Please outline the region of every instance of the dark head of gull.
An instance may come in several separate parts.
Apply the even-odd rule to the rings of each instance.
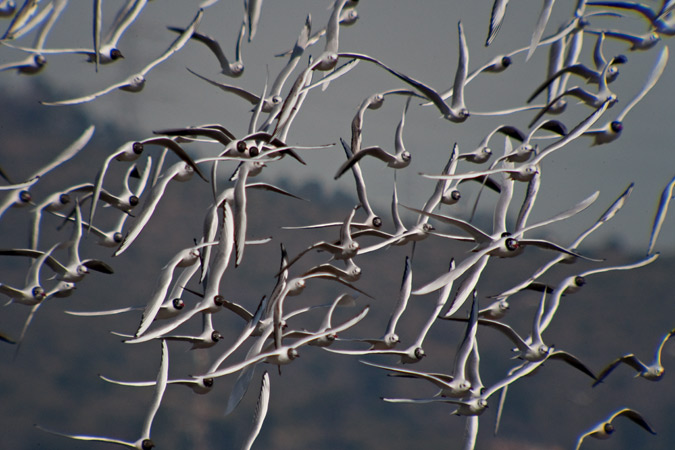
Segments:
[[[623,128],[622,122],[620,121],[612,121],[610,125],[610,128],[613,132],[618,134],[622,132]]]
[[[43,288],[39,286],[37,286],[33,288],[31,292],[32,296],[36,299],[43,299],[46,295]]]
[[[113,235],[113,241],[118,244],[122,242],[124,238],[124,235],[120,232],[115,232]]]
[[[216,295],[213,300],[215,305],[218,306],[223,306],[225,303],[225,298],[221,295]]]
[[[239,153],[242,153],[246,151],[247,149],[247,145],[245,141],[240,141],[236,143],[236,148]]]
[[[22,205],[28,204],[31,200],[32,196],[30,192],[26,190],[23,190],[19,192],[18,199],[18,203]]]
[[[149,439],[144,439],[141,443],[141,448],[144,450],[149,450],[155,447],[155,445],[153,441]]]
[[[180,298],[174,298],[172,301],[172,307],[177,310],[181,310],[183,309],[185,305],[184,301]]]
[[[132,145],[132,150],[136,155],[140,155],[143,151],[144,149],[144,145],[140,142],[134,142]]]
[[[217,331],[213,331],[211,334],[211,339],[213,342],[217,342],[221,340],[224,337]]]
[[[381,227],[383,223],[382,219],[378,216],[375,216],[372,220],[372,224],[375,228],[379,228]]]
[[[581,287],[585,285],[586,284],[586,280],[585,277],[581,276],[576,276],[574,279],[574,283],[577,287]]]
[[[519,244],[517,240],[513,238],[507,238],[505,241],[505,245],[506,249],[510,251],[514,251],[518,249],[519,248]]]
[[[119,49],[115,48],[113,48],[110,52],[110,59],[113,61],[115,61],[119,59],[123,59],[124,57],[122,53]]]
[[[603,427],[605,433],[608,435],[612,434],[615,430],[614,426],[610,423],[605,423]]]

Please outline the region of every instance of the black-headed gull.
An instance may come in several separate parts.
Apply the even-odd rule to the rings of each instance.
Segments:
[[[139,92],[144,88],[146,81],[146,77],[151,70],[166,60],[182,48],[187,42],[198,25],[203,14],[203,10],[200,10],[195,17],[190,25],[169,47],[162,55],[148,64],[138,72],[133,74],[123,81],[112,85],[92,94],[72,99],[51,102],[42,100],[41,104],[50,106],[67,105],[72,105],[90,102],[100,97],[116,90],[120,90],[134,93]]]
[[[627,103],[623,109],[615,119],[607,123],[601,127],[587,130],[584,134],[593,137],[593,145],[605,144],[616,140],[621,134],[623,130],[625,117],[636,104],[652,89],[663,73],[668,59],[668,47],[664,46],[660,53],[654,66],[647,79],[640,90],[631,101]]]
[[[618,417],[624,416],[647,431],[652,434],[656,434],[656,431],[651,427],[640,413],[630,408],[623,408],[614,412],[605,420],[599,423],[589,430],[579,436],[576,443],[575,450],[579,450],[583,441],[587,437],[592,437],[598,439],[608,439],[615,430],[615,428],[612,422]]]
[[[155,386],[155,389],[150,408],[144,422],[140,438],[135,441],[126,441],[109,437],[97,436],[68,434],[49,430],[36,425],[38,429],[57,435],[77,440],[102,442],[106,442],[139,450],[149,450],[156,446],[150,437],[152,423],[161,403],[167,383],[168,375],[169,354],[166,342],[162,340],[162,353],[160,366]]]
[[[666,343],[675,333],[675,328],[664,335],[660,343],[655,352],[654,359],[650,364],[646,364],[639,359],[633,354],[627,354],[617,359],[605,367],[600,373],[597,380],[593,385],[594,387],[601,383],[619,364],[624,363],[637,371],[636,375],[651,381],[658,381],[663,377],[665,370],[661,362],[662,351]]]
[[[230,63],[224,53],[219,43],[212,37],[193,31],[191,38],[206,45],[217,58],[221,68],[221,73],[227,76],[234,77],[240,77],[244,71],[244,66],[241,51],[241,44],[245,31],[245,24],[242,23],[238,37],[236,47],[236,60]],[[180,34],[186,31],[185,29],[174,27],[167,27],[172,31],[176,32]]]

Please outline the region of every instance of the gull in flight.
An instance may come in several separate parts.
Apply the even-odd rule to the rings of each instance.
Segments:
[[[226,57],[219,43],[211,37],[194,31],[192,34],[191,38],[206,45],[216,57],[218,59],[221,69],[221,73],[227,76],[235,78],[240,77],[244,71],[244,67],[241,50],[241,42],[245,33],[246,28],[243,22],[238,37],[236,47],[236,59],[234,62],[230,63]],[[187,30],[177,27],[167,27],[170,30],[181,34]]]
[[[675,188],[675,176],[666,186],[662,192],[659,204],[656,211],[648,246],[647,254],[650,255],[653,253],[654,247],[667,213],[668,207],[670,202],[673,197],[673,191]]]
[[[8,190],[12,191],[0,203],[0,217],[11,207],[25,206],[31,202],[32,196],[28,189],[33,185],[39,181],[41,177],[53,169],[69,160],[81,151],[89,141],[93,135],[95,129],[93,125],[86,129],[84,133],[72,144],[65,149],[55,158],[45,166],[38,170],[28,177],[26,182],[18,184],[13,184],[0,188],[0,191]]]
[[[461,22],[458,22],[459,40],[459,58],[458,65],[454,80],[452,101],[449,106],[439,93],[429,86],[415,79],[393,69],[376,59],[366,55],[354,53],[338,53],[340,57],[354,58],[369,61],[383,68],[404,82],[412,86],[432,102],[439,110],[444,118],[455,123],[460,123],[465,121],[470,115],[464,100],[464,87],[466,84],[469,60],[469,54],[465,36]]]
[[[575,446],[575,450],[579,450],[583,441],[587,437],[592,437],[596,439],[609,439],[615,428],[612,422],[618,417],[625,417],[655,436],[656,431],[651,427],[640,413],[630,408],[623,408],[612,413],[606,420],[599,423],[591,429],[580,435]]]
[[[665,334],[656,350],[652,364],[645,364],[633,354],[627,354],[615,360],[603,369],[598,376],[597,381],[592,385],[595,387],[605,379],[612,371],[622,363],[624,363],[636,370],[636,377],[641,377],[651,381],[658,381],[663,377],[665,370],[661,363],[661,358],[663,349],[666,343],[675,333],[675,328]]]
[[[200,10],[190,25],[170,46],[161,56],[148,64],[140,71],[132,75],[123,81],[112,85],[95,93],[81,97],[67,100],[48,102],[43,100],[41,104],[50,106],[67,105],[72,105],[90,102],[97,98],[119,89],[128,92],[139,92],[144,88],[146,81],[146,77],[151,70],[166,60],[183,47],[187,42],[198,25],[203,14],[203,10]]]
[[[657,61],[641,89],[630,102],[628,102],[619,115],[612,121],[605,124],[604,126],[587,130],[584,134],[593,138],[593,145],[599,145],[608,143],[618,139],[622,132],[624,127],[624,120],[626,116],[630,111],[654,86],[664,72],[668,58],[668,47],[664,46],[659,55]]]
[[[388,167],[399,169],[407,167],[410,164],[412,155],[404,147],[402,134],[405,121],[405,117],[410,101],[412,97],[409,97],[404,108],[401,119],[396,129],[395,142],[395,154],[390,154],[378,146],[373,146],[360,149],[354,153],[352,157],[347,160],[338,170],[333,179],[337,179],[365,156],[372,156],[386,163]]]
[[[659,11],[653,9],[646,5],[637,2],[619,1],[587,1],[585,5],[615,8],[627,10],[632,10],[642,15],[651,23],[651,27],[657,32],[669,36],[675,35],[675,29],[673,13],[675,12],[671,1],[664,0]]]
[[[57,435],[78,440],[102,442],[106,442],[139,450],[149,450],[156,446],[150,437],[152,423],[161,403],[167,383],[168,375],[169,354],[166,342],[162,339],[162,350],[160,367],[156,381],[154,394],[152,400],[147,416],[146,416],[140,438],[135,441],[126,441],[113,438],[97,436],[68,434],[49,430],[36,425],[38,429]]]

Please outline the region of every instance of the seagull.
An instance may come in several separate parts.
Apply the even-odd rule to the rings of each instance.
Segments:
[[[340,296],[336,297],[330,305],[322,322],[319,327],[314,333],[306,330],[296,330],[284,333],[281,339],[296,339],[306,337],[333,328],[332,321],[332,317],[336,308],[339,306],[355,306],[355,298],[348,294],[341,294]],[[309,345],[324,347],[331,345],[337,339],[337,334],[328,334],[322,338],[310,342]]]
[[[196,245],[182,250],[177,253],[161,270],[152,294],[144,310],[141,321],[137,330],[133,336],[137,338],[144,334],[148,329],[156,317],[164,301],[172,279],[174,270],[178,267],[188,267],[199,262],[200,254],[200,249],[206,246],[216,245],[218,242],[209,242]]]
[[[409,258],[406,255],[404,270],[401,287],[399,293],[398,301],[390,317],[384,334],[381,338],[373,339],[349,339],[353,341],[365,342],[371,345],[368,350],[386,350],[391,349],[397,345],[400,341],[399,337],[396,333],[396,327],[401,317],[407,306],[410,295],[412,284],[412,271]]]
[[[597,30],[587,29],[584,31],[593,34],[598,34],[624,41],[631,44],[630,50],[646,50],[651,48],[657,44],[661,39],[661,37],[659,33],[655,31],[649,31],[643,34],[634,34],[625,32],[618,30]]]
[[[340,57],[354,58],[369,61],[383,68],[406,83],[412,86],[432,102],[439,110],[444,118],[455,123],[462,123],[471,115],[465,105],[463,93],[467,75],[469,58],[468,49],[461,22],[458,23],[459,37],[459,59],[453,87],[453,98],[450,106],[447,104],[438,92],[429,86],[415,79],[393,69],[376,59],[366,55],[354,53],[338,53]]]
[[[393,154],[388,153],[380,147],[374,146],[360,149],[339,168],[333,179],[337,179],[345,173],[350,168],[361,160],[364,156],[372,156],[382,161],[387,163],[387,166],[396,169],[406,168],[410,163],[412,155],[406,150],[403,143],[402,134],[405,121],[405,117],[411,98],[409,96],[401,118],[396,130],[395,143],[395,148],[396,152]]]
[[[77,98],[66,100],[49,102],[41,100],[41,104],[49,106],[72,105],[90,102],[102,96],[119,89],[125,91],[134,93],[139,92],[144,88],[147,74],[155,67],[165,61],[184,46],[189,39],[199,23],[203,14],[203,10],[200,10],[190,25],[170,46],[161,56],[148,64],[140,71],[132,75],[122,82],[116,83],[104,89],[89,95]]]
[[[358,11],[354,8],[347,8],[345,4],[345,6],[340,14],[339,23],[342,26],[346,26],[353,25],[358,20],[359,16]],[[324,36],[327,31],[327,27],[320,30],[307,37],[306,47],[312,46],[318,42],[320,38]],[[295,49],[291,49],[284,52],[274,55],[277,57],[283,57],[291,55]]]
[[[669,36],[675,35],[675,27],[673,24],[673,5],[668,1],[662,1],[661,9],[657,11],[646,5],[635,2],[621,1],[587,1],[586,5],[632,10],[644,16],[650,22],[651,26],[656,32]]]
[[[614,369],[622,363],[627,364],[637,371],[636,377],[641,377],[651,381],[658,381],[663,377],[665,370],[661,363],[661,357],[663,349],[666,343],[675,333],[675,328],[665,334],[656,350],[653,362],[649,365],[644,363],[633,354],[627,354],[617,359],[605,367],[598,376],[597,381],[592,385],[594,387],[601,383]]]
[[[241,42],[246,30],[245,24],[243,22],[238,36],[236,47],[236,59],[234,62],[230,63],[226,57],[220,45],[216,40],[209,36],[193,31],[191,38],[206,45],[217,58],[221,67],[221,73],[227,76],[235,78],[240,77],[244,71],[244,66],[241,51]],[[170,30],[181,34],[187,30],[177,27],[167,27]]]
[[[148,146],[157,146],[163,149],[169,149],[199,175],[203,180],[207,181],[206,177],[194,161],[185,151],[180,145],[173,140],[163,137],[158,137],[137,141],[129,141],[122,145],[114,152],[107,156],[100,170],[98,171],[95,182],[95,186],[89,218],[89,224],[93,226],[93,221],[99,196],[103,185],[103,181],[112,160],[130,162],[136,161]]]
[[[375,214],[368,200],[365,182],[359,165],[356,164],[351,167],[355,181],[357,194],[360,204],[369,216],[362,222],[352,222],[351,226],[358,229],[379,229],[383,224],[381,217]],[[342,226],[344,222],[332,222],[313,225],[294,227],[281,227],[284,229],[311,229],[338,226]],[[348,159],[352,157],[353,153],[349,145],[340,137],[340,141]]]
[[[457,409],[451,414],[466,416],[477,416],[482,414],[488,407],[488,399],[491,395],[514,382],[520,378],[529,374],[543,364],[545,360],[534,362],[528,362],[506,377],[486,389],[482,389],[478,392],[471,391],[471,395],[461,399],[446,397],[436,397],[420,399],[394,398],[382,398],[382,400],[392,403],[435,403],[440,402],[453,404],[457,405]]]
[[[192,389],[197,394],[203,395],[211,391],[215,381],[211,378],[190,378],[188,379],[181,379],[167,380],[167,385],[173,384],[186,386]],[[156,386],[156,381],[123,381],[110,378],[99,374],[99,378],[109,383],[123,386],[138,387]]]
[[[489,147],[489,141],[496,133],[500,133],[522,142],[526,139],[526,135],[515,127],[506,125],[500,125],[492,130],[479,144],[475,150],[471,152],[458,155],[457,159],[465,160],[472,163],[481,164],[487,161],[492,156],[492,151]]]
[[[558,308],[560,301],[562,295],[576,292],[586,284],[586,278],[590,275],[618,270],[630,270],[642,267],[652,263],[660,256],[656,253],[636,262],[615,266],[604,267],[585,271],[567,277],[555,287],[552,294],[551,303],[548,307],[543,317],[540,325],[543,332],[549,325]]]
[[[182,182],[189,180],[195,172],[192,166],[182,161],[179,161],[167,169],[159,179],[156,185],[154,185],[149,195],[144,202],[142,210],[131,226],[123,241],[112,256],[117,256],[124,252],[135,240],[141,232],[149,220],[162,197],[170,181],[174,180]]]
[[[149,411],[145,419],[140,439],[133,441],[127,441],[106,437],[97,436],[68,434],[45,429],[38,425],[35,426],[41,430],[53,434],[78,440],[90,441],[105,442],[140,450],[149,450],[156,446],[150,437],[152,423],[161,403],[168,379],[168,371],[169,355],[166,342],[162,339],[162,354],[160,367],[155,386],[155,390]]]
[[[312,250],[327,251],[332,254],[332,259],[344,260],[355,257],[360,247],[357,241],[352,238],[351,231],[351,223],[356,211],[359,207],[358,205],[352,209],[345,219],[340,231],[340,241],[336,243],[321,241],[311,245],[301,252],[286,265],[282,270],[285,270],[292,265],[306,253]]]
[[[542,35],[551,13],[555,0],[545,0],[541,11],[534,29],[527,55],[526,61],[530,59],[535,50],[540,43]],[[488,35],[486,39],[485,46],[489,46],[494,40],[504,21],[506,10],[509,0],[495,0],[492,9]]]
[[[579,359],[567,352],[559,350],[555,350],[553,346],[549,346],[544,343],[541,334],[543,330],[541,321],[545,306],[545,292],[540,302],[536,313],[534,317],[531,338],[529,342],[521,337],[515,330],[509,326],[500,322],[487,319],[477,319],[478,324],[491,327],[503,333],[517,348],[520,352],[519,357],[528,362],[537,362],[550,359],[560,359],[597,381],[595,374],[582,363]],[[467,319],[442,317],[443,319],[457,321],[467,321]]]
[[[88,61],[97,64],[108,64],[124,58],[123,54],[118,47],[119,40],[132,23],[137,19],[143,9],[146,5],[148,0],[128,0],[126,4],[120,9],[110,30],[105,38],[99,44],[97,50],[95,42],[94,49],[78,48],[52,49],[42,49],[18,48],[27,51],[39,51],[43,54],[83,54],[88,57]],[[100,14],[95,14],[94,36],[100,34]],[[99,10],[95,6],[95,11]],[[100,5],[100,1],[96,2]]]
[[[538,112],[534,119],[530,122],[530,126],[537,122],[549,109],[565,96],[570,95],[576,97],[586,104],[594,108],[600,108],[604,105],[611,106],[617,101],[617,96],[608,88],[608,77],[609,69],[615,64],[624,64],[627,60],[624,55],[620,55],[611,59],[605,66],[602,71],[600,79],[598,81],[598,92],[594,94],[589,92],[578,86],[568,89],[559,95],[548,104],[545,108]],[[526,101],[529,103],[551,82],[548,81],[538,87],[533,95]]]
[[[15,14],[13,19],[6,31],[0,40],[4,41],[14,39],[17,34],[25,27],[31,24],[31,20],[38,8],[39,0],[26,0],[19,10]]]
[[[250,450],[261,429],[268,410],[270,394],[270,381],[268,372],[266,371],[262,374],[261,388],[255,410],[253,425],[253,429],[247,437],[246,441],[242,447],[242,450]],[[247,0],[251,2],[256,0]]]
[[[599,145],[608,143],[618,139],[623,130],[625,117],[636,104],[652,89],[663,73],[668,59],[668,47],[664,46],[659,55],[657,61],[641,89],[630,102],[629,101],[619,115],[612,121],[607,123],[601,127],[587,130],[584,134],[593,138],[593,145]]]
[[[81,281],[89,272],[90,269],[103,273],[110,274],[114,273],[113,269],[106,263],[97,259],[89,259],[81,260],[79,256],[79,246],[82,235],[81,213],[77,204],[76,209],[76,222],[70,239],[58,245],[61,248],[67,248],[68,254],[68,262],[64,265],[50,255],[46,256],[45,264],[51,268],[57,274],[56,278],[62,281],[74,283]],[[30,249],[4,249],[0,251],[0,255],[25,256],[35,258],[41,258],[46,252]]]
[[[328,21],[326,28],[326,44],[323,52],[312,65],[312,69],[323,71],[328,71],[334,69],[337,63],[338,58],[340,19],[343,9],[349,0],[334,0],[333,9]]]
[[[675,188],[675,176],[666,186],[662,192],[654,219],[651,233],[648,246],[647,254],[650,255],[653,253],[654,247],[667,213],[668,207],[670,202],[673,197],[673,191]]]
[[[639,412],[629,408],[623,408],[612,413],[605,421],[599,423],[578,437],[575,450],[579,450],[583,441],[587,437],[592,437],[598,439],[608,439],[615,430],[612,421],[618,417],[624,416],[655,436],[656,433]]]
[[[262,6],[263,0],[244,0],[244,6],[246,13],[244,16],[244,22],[242,26],[243,30],[247,25],[249,32],[248,42],[250,43],[253,39],[257,31],[257,27],[259,22]]]
[[[39,275],[42,267],[53,251],[58,245],[58,244],[34,259],[26,275],[26,280],[24,288],[19,289],[10,286],[6,284],[0,283],[0,292],[10,298],[9,303],[20,303],[25,305],[32,306],[39,304],[47,297],[47,293],[40,283]]]
[[[369,310],[367,305],[360,313],[344,323],[333,328],[296,340],[291,344],[283,345],[280,347],[262,352],[241,362],[226,368],[215,370],[204,375],[208,377],[216,378],[240,371],[250,365],[262,362],[277,365],[282,365],[287,364],[299,357],[298,348],[313,341],[321,338],[329,334],[336,334],[349,328],[359,322],[365,317]]]
[[[69,160],[81,151],[87,144],[93,135],[95,127],[91,124],[76,141],[65,149],[54,159],[50,163],[38,170],[28,177],[26,182],[15,185],[5,186],[1,190],[11,190],[10,194],[5,197],[0,203],[0,217],[11,207],[18,207],[27,205],[31,202],[32,196],[28,189],[33,185],[39,181],[41,177],[60,165]]]
[[[526,226],[513,235],[507,232],[493,237],[479,230],[466,222],[446,216],[429,213],[406,207],[414,211],[459,227],[471,235],[479,244],[474,253],[458,264],[456,268],[440,276],[431,282],[413,291],[413,295],[423,295],[438,290],[449,282],[458,278],[482,259],[486,255],[502,257],[510,257],[519,254],[526,245],[533,245],[577,256],[581,256],[549,241],[541,240],[530,240],[516,239],[521,235],[528,231],[575,215],[592,204],[597,198],[597,192],[568,210],[539,223]]]

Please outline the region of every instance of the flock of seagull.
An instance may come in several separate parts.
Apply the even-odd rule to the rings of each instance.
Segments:
[[[282,373],[281,366],[293,363],[309,344],[333,353],[356,356],[362,363],[392,376],[424,379],[440,390],[431,397],[382,399],[392,403],[446,403],[455,407],[453,414],[467,417],[463,449],[475,448],[479,419],[494,394],[500,393],[497,426],[509,386],[534,372],[548,360],[562,360],[587,376],[594,387],[610,376],[627,376],[616,368],[629,365],[638,377],[657,382],[663,376],[662,353],[675,329],[665,330],[652,362],[644,362],[632,353],[619,356],[598,373],[577,357],[546,342],[545,331],[555,319],[563,297],[579,290],[593,274],[638,269],[658,260],[657,239],[665,221],[675,179],[668,182],[659,200],[645,257],[612,267],[580,250],[582,242],[621,210],[633,190],[632,184],[569,245],[535,237],[533,232],[580,214],[598,200],[598,191],[542,221],[530,223],[548,156],[578,139],[591,138],[594,146],[617,141],[629,113],[657,83],[668,63],[668,47],[660,42],[675,33],[675,2],[663,0],[659,8],[632,2],[579,0],[567,22],[549,36],[544,36],[555,1],[545,1],[529,45],[472,68],[463,24],[458,21],[458,61],[452,89],[442,92],[395,68],[397,62],[345,50],[340,44],[340,31],[358,21],[357,0],[334,0],[324,28],[315,31],[316,18],[307,16],[292,49],[277,55],[288,62],[271,83],[255,94],[231,83],[245,75],[242,53],[254,37],[263,9],[261,0],[246,0],[233,61],[217,40],[199,31],[200,22],[218,0],[204,1],[184,27],[168,27],[176,36],[164,52],[133,75],[96,92],[69,99],[47,99],[41,103],[49,108],[90,102],[119,90],[140,93],[154,69],[186,47],[205,45],[219,62],[222,76],[234,79],[228,83],[189,70],[199,79],[253,106],[248,131],[230,130],[227,124],[213,123],[155,130],[147,139],[127,142],[110,151],[89,181],[78,181],[39,199],[30,189],[86,148],[95,131],[93,124],[47,165],[19,181],[8,167],[0,167],[0,220],[24,213],[31,217],[29,246],[0,249],[1,258],[31,261],[23,287],[0,282],[0,292],[13,304],[26,306],[29,313],[18,337],[0,330],[0,339],[18,351],[35,314],[47,300],[75,295],[78,283],[89,283],[92,271],[114,276],[114,261],[80,257],[80,245],[87,238],[113,250],[115,258],[141,244],[146,227],[167,197],[167,187],[198,177],[209,185],[210,208],[192,213],[203,216],[204,233],[156,270],[155,287],[142,308],[66,312],[88,318],[136,311],[139,325],[131,334],[118,333],[126,344],[155,341],[162,351],[156,380],[134,382],[100,376],[106,382],[127,386],[155,386],[139,438],[131,440],[58,431],[39,423],[39,429],[71,439],[106,442],[146,450],[155,446],[150,430],[168,385],[186,385],[199,395],[211,392],[218,378],[238,374],[226,410],[233,413],[251,384],[260,388],[253,430],[241,448],[251,448],[263,425],[271,395],[270,369]],[[358,200],[340,221],[283,228],[321,230],[326,238],[290,255],[282,243],[269,245],[270,238],[255,240],[248,235],[248,190],[257,189],[297,199],[297,195],[271,183],[252,180],[286,156],[304,166],[303,151],[334,146],[288,144],[287,135],[304,101],[337,79],[353,77],[356,65],[374,65],[384,76],[396,78],[401,86],[363,98],[351,122],[351,136],[339,140],[346,158],[333,177],[353,177]],[[420,174],[436,184],[424,205],[399,204],[394,180],[390,221],[371,208],[360,163],[368,157],[377,159],[394,173],[409,167],[414,154],[405,148],[406,115],[430,105],[454,128],[485,114],[507,117],[515,112],[532,111],[530,131],[503,124],[489,132],[476,149],[464,153],[454,143],[441,172]],[[26,0],[20,7],[12,0],[1,1],[0,12],[8,23],[0,44],[27,53],[25,60],[1,65],[0,70],[35,75],[46,69],[47,60],[68,53],[83,54],[99,71],[107,64],[124,64],[124,36],[143,12],[148,0],[128,0],[123,3],[107,35],[102,35],[102,0],[94,0],[93,39],[89,48],[49,49],[49,34],[69,0]],[[475,114],[464,89],[474,78],[506,70],[522,52],[528,60],[536,52],[549,52],[549,69],[526,103],[545,95],[544,104]],[[363,253],[384,252],[392,245],[408,249],[399,293],[381,337],[338,338],[368,316],[370,308],[361,298],[371,303],[388,301],[358,288]],[[252,308],[227,298],[221,280],[245,261],[245,249],[252,244],[280,248],[275,288]],[[549,261],[483,306],[478,284],[488,263],[497,258],[522,257],[526,247],[537,247],[551,255]],[[606,58],[602,46],[609,39],[626,43],[626,51],[654,51],[653,65],[639,92],[625,104],[615,119],[601,124],[622,94],[611,89],[621,66],[630,63],[625,54]],[[455,353],[451,374],[432,373],[408,368],[426,357],[423,345],[429,330],[444,319],[465,328],[461,342],[447,344]],[[481,380],[479,330],[488,327],[499,331],[513,346],[519,360],[502,378],[485,386]],[[471,218],[445,213],[462,198],[462,184],[472,180],[498,196],[490,230],[477,227]],[[446,240],[469,243],[465,252],[452,255],[428,282],[414,285],[415,247],[431,236],[440,247]],[[169,378],[169,342],[187,342],[195,352],[218,345],[222,352],[204,372],[173,379]],[[405,99],[394,135],[394,152],[387,151],[388,142],[362,146],[367,118],[394,96]],[[509,311],[508,299],[527,289],[542,293],[527,334],[520,334],[503,320]],[[411,296],[436,295],[436,304],[413,342],[404,342],[399,336]],[[626,406],[577,436],[577,450],[588,438],[609,439],[618,418],[628,419],[651,434],[656,434],[647,417]],[[345,291],[331,301],[296,310],[285,300],[300,295],[313,278],[339,283]],[[550,285],[539,281],[544,273],[581,258],[595,265]],[[226,342],[214,323],[219,316],[233,313],[245,321],[235,342]],[[485,46],[497,41],[509,0],[494,1]],[[630,15],[644,18],[644,35],[621,31],[621,18]],[[68,235],[62,241],[44,242],[42,229],[58,222]],[[583,120],[568,124],[551,117],[571,108],[586,109]],[[314,309],[326,310],[321,325],[297,324],[302,314]],[[112,193],[110,171],[123,166],[122,191]],[[511,217],[518,183],[527,185],[513,227]],[[596,29],[592,24],[597,15],[616,19],[617,29]],[[178,327],[201,319],[202,334],[182,335]],[[335,324],[334,312],[348,305],[358,310],[347,319]],[[303,264],[314,251],[327,255],[324,262],[311,268]],[[191,146],[198,144],[213,149],[211,156],[195,158]],[[503,135],[504,152],[494,155],[489,141]],[[594,45],[591,62],[580,59],[582,46]],[[399,207],[416,216],[415,224],[404,224]],[[385,354],[394,364],[379,364],[368,357]],[[33,46],[18,43],[22,36],[36,34]],[[217,167],[231,165],[231,177],[223,177]],[[269,368],[253,383],[257,366]],[[100,215],[116,216],[112,227]],[[247,350],[242,360],[233,357],[239,349]],[[183,300],[197,295],[197,303]],[[323,49],[310,55],[312,46]]]

